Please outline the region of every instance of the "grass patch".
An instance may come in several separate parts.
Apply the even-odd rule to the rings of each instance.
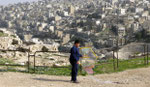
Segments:
[[[22,66],[20,66],[20,65],[13,62],[12,60],[4,58],[0,58],[0,72],[27,72],[26,66],[28,65]],[[24,68],[24,70],[21,70],[21,68]],[[10,65],[12,66],[9,66]]]
[[[103,60],[97,63],[96,64],[95,69],[94,67],[94,71],[95,73],[93,74],[97,74],[110,73],[119,72],[130,69],[142,68],[143,67],[148,67],[150,64],[149,65],[145,65],[144,62],[144,58],[136,58],[138,59],[123,60],[119,60],[119,68],[115,70],[114,69],[113,64],[113,60],[111,59],[107,60]],[[36,71],[35,74],[40,74],[55,75],[59,76],[61,75],[66,76],[70,76],[71,70],[71,66],[66,66],[64,67],[36,67],[35,70]],[[20,70],[16,70],[16,66],[12,66],[7,66],[6,70],[1,70],[0,68],[0,71],[8,72],[6,71],[15,72],[23,72]],[[0,64],[4,64],[8,63],[10,64],[14,64],[13,61],[7,59],[1,58],[0,59]],[[85,72],[81,72],[81,69],[79,69],[79,73],[77,74],[82,75],[84,76],[87,75]],[[34,72],[34,68],[32,67],[30,67],[30,73],[33,73]],[[26,73],[27,71],[27,67],[28,66],[24,66],[25,69],[26,67],[26,69],[25,71],[22,71]],[[23,66],[17,66],[17,67],[21,67]],[[117,62],[116,60],[115,62]]]
[[[137,58],[137,59],[123,60],[119,60],[119,66],[115,71],[113,65],[113,60],[109,60],[106,62],[107,61],[103,62],[97,63],[102,65],[99,65],[94,68],[95,74],[97,74],[110,73],[123,71],[129,69],[133,69],[145,67],[149,66],[150,65],[145,65],[144,62],[144,58]],[[116,60],[115,62],[117,62]],[[117,64],[116,65],[117,67]]]
[[[61,67],[56,67],[58,68],[54,67],[36,67],[35,71],[36,69],[35,74],[41,74],[54,75],[61,76],[61,75],[65,76],[69,76],[71,72],[71,68],[70,70],[71,67],[68,66],[68,69],[66,66],[65,68]],[[33,73],[34,72],[34,68],[31,68],[30,71],[30,73]]]
[[[16,36],[15,35],[11,35],[11,37],[16,38]]]
[[[0,32],[0,37],[7,37],[9,35],[2,32]]]
[[[4,58],[0,58],[0,64],[14,64],[14,62],[8,59]]]

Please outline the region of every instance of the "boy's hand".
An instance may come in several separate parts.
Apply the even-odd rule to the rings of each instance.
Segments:
[[[79,60],[78,62],[77,60],[77,64],[80,64]]]

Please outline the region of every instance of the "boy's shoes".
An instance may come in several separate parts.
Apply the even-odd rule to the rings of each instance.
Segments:
[[[69,80],[74,83],[80,83],[77,81]]]
[[[77,81],[73,81],[73,83],[80,83]]]

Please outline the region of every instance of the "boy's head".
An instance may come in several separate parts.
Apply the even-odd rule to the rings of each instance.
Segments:
[[[80,46],[80,41],[78,40],[77,39],[74,43],[75,46],[78,47]]]

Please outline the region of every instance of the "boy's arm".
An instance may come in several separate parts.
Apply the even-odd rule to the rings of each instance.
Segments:
[[[79,58],[83,56],[79,53],[79,49],[77,49],[77,51],[78,59],[77,64],[80,64],[79,59],[81,59]]]
[[[78,48],[77,53],[78,57],[82,57],[83,56],[79,53],[79,49]]]

